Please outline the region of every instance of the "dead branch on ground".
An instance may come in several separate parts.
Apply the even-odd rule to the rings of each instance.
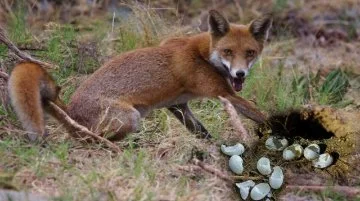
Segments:
[[[9,78],[9,75],[7,73],[0,71],[0,78],[4,79],[6,82]]]
[[[192,162],[196,165],[178,166],[178,169],[185,171],[196,171],[203,170],[216,176],[224,180],[233,184],[239,180],[259,180],[263,179],[262,177],[258,176],[244,176],[246,175],[238,176],[231,176],[209,165],[208,165],[201,161],[197,159],[193,159]]]
[[[15,53],[16,56],[20,58],[19,59],[26,61],[30,61],[38,64],[44,66],[42,67],[51,68],[55,67],[55,65],[45,62],[35,59],[26,53],[19,50],[17,46],[11,41],[8,39],[3,28],[1,26],[0,28],[0,42],[1,42],[6,45],[9,49],[10,50]]]

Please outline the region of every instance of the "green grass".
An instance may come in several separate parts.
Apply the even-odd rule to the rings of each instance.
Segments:
[[[8,27],[7,27],[10,39],[14,42],[19,45],[19,44],[23,45],[32,43],[32,36],[26,24],[26,19],[25,21],[26,15],[26,8],[24,2],[19,2],[21,3],[16,4],[13,14],[9,16]]]
[[[320,74],[303,75],[293,70],[287,70],[285,71],[282,65],[271,67],[262,65],[261,60],[260,60],[251,71],[250,76],[246,81],[244,90],[240,94],[249,99],[254,99],[259,107],[268,112],[283,112],[292,109],[297,109],[306,104],[314,104],[344,107],[351,103],[351,101],[343,99],[349,87],[349,81],[347,75],[342,70],[338,69],[331,71],[325,78],[321,79]]]

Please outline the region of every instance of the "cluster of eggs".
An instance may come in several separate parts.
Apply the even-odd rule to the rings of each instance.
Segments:
[[[271,136],[266,140],[265,145],[269,150],[282,151],[283,151],[283,159],[286,160],[295,160],[301,158],[303,155],[307,160],[312,161],[313,166],[317,168],[324,168],[328,167],[333,164],[334,159],[329,153],[325,153],[321,154],[321,150],[319,145],[317,144],[312,144],[308,145],[305,149],[299,144],[293,144],[289,146],[288,145],[288,141],[284,138],[273,136]]]
[[[277,166],[271,168],[271,163],[269,159],[264,156],[257,161],[257,171],[261,174],[268,177],[268,183],[261,183],[257,184],[252,180],[245,181],[240,183],[236,183],[236,185],[239,189],[241,198],[244,200],[248,199],[249,193],[252,200],[261,200],[263,199],[270,200],[271,196],[271,189],[280,189],[284,181],[284,175],[281,167]],[[334,160],[332,156],[328,153],[321,154],[321,150],[319,144],[310,144],[304,149],[300,144],[293,144],[289,146],[288,140],[285,138],[274,136],[270,136],[265,143],[266,149],[277,151],[282,151],[283,160],[295,160],[304,156],[307,160],[312,161],[314,167],[319,168],[325,168],[330,166]],[[245,151],[245,147],[240,143],[235,144],[237,145],[231,146],[221,145],[221,151],[226,155],[230,156],[229,163],[230,170],[236,174],[241,175],[244,170],[243,160],[241,156]]]
[[[284,177],[282,169],[278,166],[275,166],[272,170],[270,163],[270,159],[263,157],[258,160],[257,164],[257,168],[260,174],[264,175],[269,177],[269,183],[260,183],[256,185],[254,181],[250,180],[240,183],[236,183],[236,185],[239,189],[241,198],[244,200],[248,199],[249,193],[252,200],[260,200],[265,198],[265,196],[268,200],[271,196],[271,188],[275,189],[279,189],[283,183]],[[228,146],[222,145],[221,150],[225,155],[231,156],[229,162],[229,166],[231,170],[236,174],[241,175],[244,169],[243,164],[243,160],[240,155],[244,153],[245,149],[242,144],[239,143],[233,146]]]

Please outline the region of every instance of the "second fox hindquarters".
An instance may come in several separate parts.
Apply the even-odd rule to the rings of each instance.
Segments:
[[[257,122],[265,122],[265,116],[245,100],[235,94],[242,89],[242,85],[249,70],[260,54],[272,23],[270,16],[264,16],[253,21],[248,25],[241,25],[231,24],[217,11],[211,10],[208,15],[209,31],[188,37],[173,38],[162,42],[159,46],[134,50],[123,54],[114,58],[102,66],[75,91],[68,106],[63,106],[58,97],[58,88],[52,79],[39,65],[27,62],[18,64],[11,74],[9,82],[9,93],[16,113],[33,141],[37,135],[45,135],[43,111],[44,109],[60,120],[59,115],[47,108],[48,101],[53,101],[62,108],[76,121],[93,131],[98,132],[113,140],[120,140],[128,133],[137,131],[140,118],[146,116],[152,109],[166,107],[191,131],[205,137],[211,137],[207,130],[194,116],[187,105],[187,101],[198,98],[216,98],[220,96],[229,100],[240,113]],[[84,137],[78,132],[69,132],[76,137]]]

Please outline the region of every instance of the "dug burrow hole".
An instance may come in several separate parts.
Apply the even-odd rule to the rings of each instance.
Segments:
[[[315,116],[313,112],[305,111],[292,111],[287,113],[272,115],[268,120],[266,124],[260,126],[258,130],[259,136],[263,136],[265,132],[271,129],[272,135],[284,136],[288,138],[300,137],[305,139],[312,140],[317,140],[328,139],[335,136],[333,132],[328,132],[321,123],[321,121]]]

